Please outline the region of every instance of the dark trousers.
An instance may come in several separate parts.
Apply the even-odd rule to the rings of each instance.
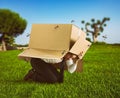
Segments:
[[[33,69],[32,68],[33,72],[31,79],[34,81],[44,83],[58,83],[56,82],[61,83],[63,82],[64,68],[64,61],[61,62],[59,66],[60,66],[60,72],[58,71],[57,70],[55,67],[48,63],[47,63],[40,59],[36,58],[32,58],[30,62]]]

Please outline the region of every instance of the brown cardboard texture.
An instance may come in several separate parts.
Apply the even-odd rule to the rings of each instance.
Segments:
[[[68,52],[74,53],[74,54],[78,55],[81,60],[82,58],[91,44],[91,43],[86,40],[86,34],[76,26],[71,24],[33,24],[32,27],[31,31],[29,44],[29,48],[25,50],[20,54],[18,55],[19,57],[24,59],[25,58],[33,57],[36,58],[42,58],[55,59],[59,59],[63,57]]]

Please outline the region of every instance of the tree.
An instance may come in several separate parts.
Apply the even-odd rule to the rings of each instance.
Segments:
[[[27,25],[27,24],[26,20],[22,18],[19,14],[8,9],[0,9],[0,32],[1,36],[0,37],[2,45],[2,48],[5,52],[7,43],[8,40],[11,40],[11,37],[13,40],[15,36],[16,37],[23,33]],[[7,40],[6,42],[6,35],[8,39]]]
[[[13,45],[15,41],[14,37],[13,36],[9,36],[5,35],[4,40],[6,44],[6,46],[11,45]],[[0,45],[2,41],[2,36],[0,39]]]
[[[88,36],[90,32],[92,34],[93,42],[96,43],[97,42],[97,38],[100,34],[100,33],[104,31],[104,27],[108,26],[105,24],[105,22],[110,20],[110,18],[106,17],[105,17],[101,20],[103,21],[98,20],[96,21],[95,19],[91,19],[91,23],[87,22],[83,21],[85,20],[81,21],[82,24],[85,24],[85,30],[87,31],[85,31],[87,34]],[[83,31],[83,28],[82,29]]]

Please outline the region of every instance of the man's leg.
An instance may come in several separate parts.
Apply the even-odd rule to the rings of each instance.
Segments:
[[[60,71],[58,81],[60,83],[62,83],[64,78],[64,69],[65,65],[64,58],[63,60],[60,64]]]
[[[36,77],[36,81],[42,82],[53,83],[58,82],[59,73],[56,68],[55,68],[50,64],[47,63],[40,59],[36,58],[32,58],[30,64],[31,62],[31,64],[33,68],[33,70],[34,68],[36,73],[37,73]]]

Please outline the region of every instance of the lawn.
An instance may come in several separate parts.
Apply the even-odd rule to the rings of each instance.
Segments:
[[[16,50],[4,52],[0,52],[0,98],[120,98],[120,45],[116,45],[96,44],[94,46],[93,44],[84,57],[84,64],[83,69],[84,69],[82,73],[75,73],[71,74],[67,72],[65,72],[64,77],[64,83],[60,84],[43,84],[31,82],[26,82],[22,80],[24,76],[31,67],[29,63],[22,60],[18,59],[17,55],[21,52],[20,50]]]

